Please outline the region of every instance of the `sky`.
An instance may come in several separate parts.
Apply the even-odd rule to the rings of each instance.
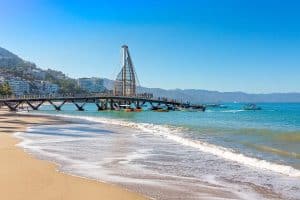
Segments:
[[[178,88],[185,89],[190,88],[223,91],[242,91],[251,93],[300,92],[300,1],[278,0],[184,0],[180,1],[172,0],[115,0],[111,1],[93,0],[0,0],[0,46],[18,55],[23,59],[34,62],[43,69],[50,68],[62,71],[73,78],[94,76],[114,79],[121,68],[121,46],[127,43],[141,86],[170,89]]]

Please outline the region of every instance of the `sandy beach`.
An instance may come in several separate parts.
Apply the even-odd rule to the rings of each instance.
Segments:
[[[20,131],[24,131],[27,127],[42,124],[47,124],[64,123],[63,121],[49,117],[19,115],[15,113],[10,113],[6,111],[0,111],[0,195],[0,199],[13,200],[24,200],[28,199],[33,200],[62,200],[73,199],[71,200],[88,199],[90,200],[95,199],[119,199],[129,200],[138,199],[147,199],[141,195],[131,192],[117,186],[85,179],[64,174],[57,171],[55,164],[42,160],[35,159],[30,155],[24,152],[22,148],[15,147],[19,140],[13,137],[13,133]]]

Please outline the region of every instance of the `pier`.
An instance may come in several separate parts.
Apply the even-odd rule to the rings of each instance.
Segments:
[[[8,97],[0,99],[0,107],[6,106],[10,111],[16,111],[25,106],[34,110],[39,110],[40,107],[45,104],[52,105],[55,110],[60,111],[64,105],[64,104],[69,103],[74,104],[76,109],[79,111],[85,111],[84,106],[88,103],[94,103],[97,107],[98,111],[109,110],[121,110],[121,105],[130,105],[136,108],[140,108],[147,104],[151,105],[152,108],[164,105],[170,110],[176,110],[184,108],[196,109],[200,111],[205,111],[205,106],[200,104],[191,104],[179,102],[172,100],[162,99],[148,98],[144,98],[136,96],[129,97],[127,96],[117,96],[111,95],[100,94],[96,95],[81,95],[59,96],[32,96],[12,97]]]

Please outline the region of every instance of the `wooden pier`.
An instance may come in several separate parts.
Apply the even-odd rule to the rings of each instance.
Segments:
[[[70,103],[74,104],[78,111],[84,111],[85,104],[90,103],[94,103],[97,107],[98,111],[107,110],[120,110],[121,105],[133,105],[137,108],[140,108],[147,103],[154,107],[164,105],[170,110],[175,110],[181,108],[197,109],[198,110],[205,111],[205,106],[179,102],[171,100],[163,99],[146,98],[135,96],[131,97],[125,96],[118,96],[99,94],[101,95],[75,95],[67,96],[63,95],[59,96],[32,96],[10,97],[4,97],[0,98],[0,107],[4,106],[8,107],[10,111],[17,111],[21,107],[27,104],[29,108],[33,110],[37,110],[44,104],[48,103],[53,106],[54,110],[60,111],[65,103]]]

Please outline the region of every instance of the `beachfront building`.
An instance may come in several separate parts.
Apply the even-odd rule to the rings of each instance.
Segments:
[[[50,82],[46,81],[32,81],[30,85],[30,94],[45,95],[51,95],[56,94],[58,93],[60,88],[59,87],[57,84],[54,84]]]
[[[13,94],[17,95],[21,95],[28,94],[30,91],[30,86],[29,82],[18,78],[11,78],[13,79],[8,79],[7,81],[9,85],[12,90]]]
[[[51,95],[52,94],[57,94],[59,90],[59,86],[56,84],[51,83],[47,81],[41,81],[38,88],[38,93],[41,94]]]
[[[105,91],[104,82],[104,80],[100,78],[93,77],[91,78],[79,78],[77,81],[79,87],[91,93],[100,93]]]
[[[123,45],[122,48],[122,68],[117,77],[114,84],[114,95],[119,96],[136,96],[137,77],[136,74],[132,60],[127,45]]]

